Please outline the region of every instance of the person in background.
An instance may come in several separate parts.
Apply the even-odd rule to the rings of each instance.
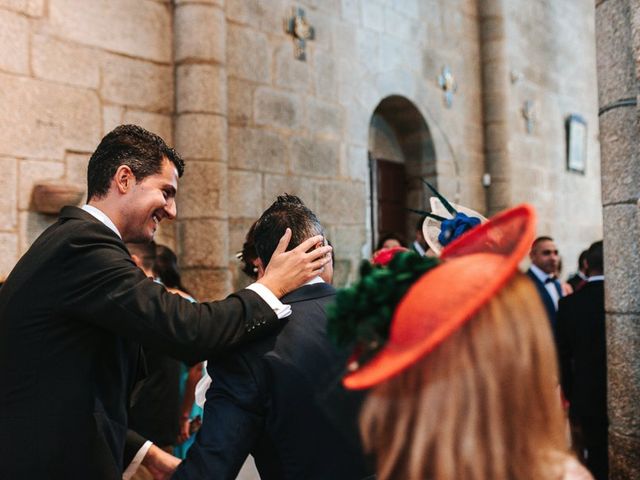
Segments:
[[[178,383],[180,403],[177,415],[178,429],[175,439],[173,453],[176,457],[183,459],[194,440],[195,434],[201,423],[202,415],[202,409],[195,402],[195,389],[203,374],[203,363],[199,362],[194,365],[190,366],[180,362],[180,370],[178,376]],[[179,270],[177,256],[169,247],[158,244],[155,248],[155,258],[152,269],[156,280],[162,283],[169,292],[177,294],[194,303],[195,299],[183,284]]]
[[[586,263],[586,259],[588,250],[585,250],[580,253],[578,261],[578,269],[567,281],[571,286],[574,292],[578,291],[581,288],[586,284],[588,278],[587,271],[588,268]]]
[[[608,478],[608,455],[607,368],[604,293],[605,286],[603,260],[603,242],[599,241],[592,244],[587,251],[586,260],[588,279],[586,284],[575,293],[560,300],[556,338],[561,374],[562,389],[569,402],[569,417],[574,431],[574,444],[579,455],[597,480],[604,480]]]
[[[536,286],[539,295],[545,307],[550,325],[555,332],[556,318],[559,300],[563,295],[562,286],[556,275],[558,270],[560,260],[557,247],[553,239],[547,236],[540,236],[533,241],[529,254],[531,265],[527,273]]]
[[[418,256],[412,252],[399,252],[386,267],[372,267],[358,285],[337,295],[337,309],[329,324],[343,331],[339,338],[350,338],[356,348],[343,383],[349,389],[371,389],[363,407],[360,424],[365,446],[376,456],[378,480],[514,480],[589,480],[591,476],[571,455],[566,444],[561,406],[556,387],[557,365],[551,333],[545,320],[545,312],[533,284],[516,269],[528,250],[534,235],[535,215],[531,207],[523,205],[498,215],[488,222],[469,231],[443,250],[438,260]],[[354,310],[372,305],[369,315],[353,316]],[[389,285],[403,285],[406,293],[390,291]],[[384,304],[389,310],[385,322],[380,322]]]
[[[422,227],[427,216],[423,216],[417,219],[415,230],[415,238],[410,248],[421,256],[424,256],[429,248],[424,237],[423,231]]]

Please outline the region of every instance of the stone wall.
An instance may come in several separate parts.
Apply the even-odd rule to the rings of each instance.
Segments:
[[[343,284],[352,279],[367,242],[368,177],[367,155],[370,122],[376,106],[388,95],[400,95],[412,102],[422,114],[433,136],[439,185],[444,194],[480,210],[484,210],[484,194],[480,182],[483,167],[477,18],[474,1],[404,1],[310,0],[299,2],[315,32],[315,39],[307,43],[307,61],[294,60],[292,39],[283,32],[283,17],[290,12],[291,3],[281,0],[226,0],[225,7],[227,26],[228,143],[229,153],[229,254],[237,251],[251,222],[282,192],[298,194],[317,214],[327,228],[337,256],[336,283]],[[457,79],[458,89],[451,109],[446,109],[437,78],[445,64],[450,67]]]
[[[592,2],[574,1],[544,1],[512,0],[504,1],[505,37],[507,65],[508,125],[507,148],[512,164],[510,187],[511,203],[530,202],[536,207],[539,215],[538,234],[552,236],[557,242],[564,263],[563,276],[576,271],[578,254],[593,242],[602,238],[602,214],[600,188],[600,163],[595,42],[595,10]],[[569,114],[580,114],[587,122],[587,153],[585,174],[567,171],[565,120]],[[523,108],[528,99],[534,106],[534,127],[531,133],[527,131]]]
[[[639,113],[637,105],[617,103],[625,99],[637,100],[640,76],[640,7],[637,2],[624,0],[606,0],[598,2],[596,13],[599,102],[601,107],[612,107],[600,115],[600,128],[602,148],[602,199],[604,211],[605,297],[607,345],[608,397],[610,478],[614,480],[640,478],[640,418],[638,414],[640,403],[640,283],[637,276],[640,269],[639,230],[640,168]]]
[[[86,164],[88,157],[104,134],[120,123],[138,123],[172,141],[172,116],[174,103],[172,37],[172,8],[169,1],[136,0],[0,0],[0,153],[2,196],[0,200],[0,277],[5,276],[34,239],[55,217],[37,213],[32,209],[31,198],[33,184],[43,180],[63,180],[85,187]],[[173,227],[163,228],[162,241],[174,246]]]

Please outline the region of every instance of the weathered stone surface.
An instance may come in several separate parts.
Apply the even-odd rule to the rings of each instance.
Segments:
[[[365,28],[370,29],[381,32],[384,31],[384,9],[381,5],[372,3],[368,3],[365,8],[362,9],[361,15],[362,19],[362,23]]]
[[[47,215],[30,211],[21,211],[19,214],[19,256],[24,254],[39,235],[47,228],[57,220],[57,215]]]
[[[225,0],[173,0],[176,5],[193,3],[191,4],[208,4],[215,5],[221,7],[223,7],[225,3]],[[171,2],[171,0],[167,0],[167,4]]]
[[[299,176],[292,176],[269,174],[265,174],[264,179],[264,186],[262,208],[264,210],[274,202],[278,195],[285,193],[299,196],[303,201],[311,210],[316,211],[317,204],[314,194],[314,184],[311,179]]]
[[[175,61],[180,62],[188,60],[210,61],[220,63],[225,63],[225,50],[226,24],[223,11],[213,5],[195,4],[184,3],[176,6],[174,19],[175,39]],[[200,32],[195,36],[193,32]]]
[[[640,157],[638,137],[638,132],[640,128],[636,109],[630,108],[612,110],[605,113],[600,117],[600,138],[602,145],[601,154],[602,200],[605,205],[620,202],[627,202],[640,197]]]
[[[299,127],[303,117],[299,96],[264,87],[260,87],[256,89],[254,99],[254,119],[256,124],[265,125],[295,129]]]
[[[249,28],[231,25],[228,30],[227,37],[228,62],[227,66],[229,75],[235,77],[260,83],[270,83],[271,79],[271,52],[267,36]]]
[[[286,0],[226,0],[226,13],[227,19],[237,23],[251,26],[265,32],[279,32],[282,28],[282,17],[289,14],[291,6]],[[281,15],[274,15],[273,12],[281,12]]]
[[[334,268],[333,285],[338,288],[344,287],[346,285],[353,282],[352,270],[353,270],[351,261],[347,259],[337,259],[335,262]]]
[[[640,405],[640,358],[638,354],[640,350],[640,314],[613,314],[609,313],[606,320],[607,342],[607,358],[608,404],[610,423],[613,430],[622,435],[634,436],[640,429],[640,416],[638,416],[638,405]],[[610,288],[608,278],[605,286],[606,290]]]
[[[0,280],[4,280],[13,268],[18,259],[18,236],[14,233],[0,233]]]
[[[95,50],[76,44],[59,40],[45,35],[33,35],[31,46],[32,69],[36,77],[57,82],[94,89],[98,87],[100,80],[100,65]]]
[[[291,149],[292,163],[293,171],[298,174],[317,176],[337,176],[339,163],[339,150],[336,142],[322,140],[313,138],[298,137],[293,140]]]
[[[236,263],[240,266],[241,262],[234,257],[238,251],[241,251],[248,231],[257,218],[251,218],[239,217],[237,218],[229,217],[229,253],[230,265]],[[260,199],[259,203],[261,203]]]
[[[348,175],[351,179],[358,180],[364,182],[368,181],[369,175],[368,157],[366,148],[357,146],[349,145],[346,150],[347,171]]]
[[[22,16],[9,12],[0,10],[0,70],[17,73],[28,73],[29,67],[29,34],[28,21]]]
[[[166,141],[169,145],[173,144],[172,125],[171,116],[168,114],[159,114],[136,110],[126,110],[123,117],[123,123],[128,124],[136,124],[158,135]]]
[[[87,168],[89,159],[91,155],[90,153],[80,153],[68,152],[65,156],[65,162],[66,166],[65,171],[65,178],[68,182],[85,188],[85,194],[86,196],[87,176]]]
[[[85,45],[89,45],[132,56],[162,62],[170,62],[172,55],[171,14],[169,6],[147,1],[131,2],[127,0],[49,0],[48,10],[49,18],[48,28],[56,35]]]
[[[34,183],[44,180],[54,180],[62,178],[65,172],[65,164],[60,162],[32,160],[23,160],[19,162],[19,196],[18,207],[22,210],[30,208]]]
[[[231,293],[231,287],[230,274],[228,268],[218,268],[214,269],[204,268],[184,268],[182,271],[182,277],[186,286],[194,295],[200,301],[221,300]]]
[[[123,124],[124,113],[125,111],[124,107],[119,106],[115,105],[104,105],[102,109],[103,135],[109,132],[119,125]]]
[[[335,254],[338,258],[343,258],[353,256],[358,256],[364,243],[366,242],[366,233],[364,225],[350,226],[339,225],[332,228],[333,236],[329,239],[333,246]],[[319,221],[323,222],[323,218],[321,216]]]
[[[145,61],[109,54],[105,54],[102,66],[102,82],[100,90],[102,99],[112,103],[133,107],[137,107],[146,110],[167,113],[173,110],[173,69],[169,66],[160,65]]]
[[[315,182],[314,190],[317,207],[316,212],[321,220],[327,223],[354,224],[363,224],[366,220],[366,195],[365,184],[360,182],[352,182],[340,181],[326,182]]]
[[[216,161],[226,161],[227,157],[227,123],[225,118],[217,115],[201,114],[183,114],[178,117],[175,127],[175,144],[178,151],[184,157],[190,159],[204,159]]]
[[[227,163],[202,161],[186,161],[185,172],[179,183],[177,202],[179,219],[206,218],[215,218],[222,219],[227,217]]]
[[[355,24],[359,24],[360,18],[360,0],[341,0],[341,8],[342,18],[347,20]]]
[[[303,62],[295,59],[292,50],[292,44],[289,42],[278,45],[275,51],[275,82],[277,86],[301,92],[307,92],[310,88],[310,83],[309,81],[311,68],[308,62]]]
[[[247,125],[253,119],[253,98],[254,84],[247,81],[233,78],[229,78],[227,91],[228,103],[228,121],[230,125]]]
[[[228,242],[227,227],[228,223],[226,220],[204,219],[191,219],[180,221],[178,227],[179,236],[181,248],[181,264],[185,267],[205,267],[212,268],[216,267],[225,268],[228,266]]]
[[[43,15],[44,9],[45,0],[0,0],[0,7],[6,8],[13,11],[25,14],[32,17],[38,17]]]
[[[605,304],[608,312],[640,312],[640,283],[628,281],[640,270],[640,253],[638,249],[638,238],[640,238],[640,231],[638,227],[638,206],[631,204],[613,205],[604,207],[604,232],[616,232],[616,235],[605,235],[604,251],[605,269],[607,277],[607,287],[605,293]]]
[[[640,465],[640,439],[636,436],[626,436],[618,433],[614,430],[610,430],[609,437],[609,478],[622,480],[640,478],[640,468],[637,467]]]
[[[175,252],[176,250],[176,221],[165,220],[159,224],[158,228],[154,237],[154,240],[157,244],[166,246]]]
[[[226,114],[227,109],[226,86],[227,79],[225,70],[219,66],[211,65],[188,64],[177,67],[176,89],[177,113],[192,113],[196,112]]]
[[[0,230],[14,230],[17,224],[17,196],[18,174],[17,160],[12,158],[0,157],[0,171],[2,171],[0,178],[0,191],[2,191],[2,195],[0,195]],[[0,275],[2,271],[0,268]]]
[[[262,173],[234,170],[229,170],[228,176],[229,180],[228,184],[229,188],[229,215],[233,217],[246,217],[254,219],[258,218],[262,212],[261,204],[262,196]]]
[[[335,101],[338,88],[338,71],[333,53],[327,52],[315,52],[314,59],[315,67],[313,71],[313,78],[316,97],[326,100]]]
[[[267,130],[236,127],[229,127],[229,165],[236,168],[268,172],[286,172],[289,160],[288,143],[282,136]]]
[[[337,105],[321,101],[310,99],[307,103],[307,124],[312,126],[312,130],[315,135],[332,139],[338,139],[343,133],[344,120],[342,107]]]
[[[622,98],[636,97],[636,91],[635,64],[631,42],[632,35],[630,23],[630,15],[628,2],[620,0],[609,0],[598,6],[596,18],[596,28],[598,32],[596,36],[596,46],[598,73],[598,87],[599,105],[604,106]]]

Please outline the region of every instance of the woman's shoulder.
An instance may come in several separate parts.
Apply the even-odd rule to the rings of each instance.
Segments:
[[[563,475],[562,480],[594,480],[592,476],[588,470],[573,457],[567,456],[564,462]]]

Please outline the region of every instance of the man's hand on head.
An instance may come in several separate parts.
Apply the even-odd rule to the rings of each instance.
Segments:
[[[280,240],[265,271],[264,275],[258,282],[264,285],[279,298],[317,276],[323,271],[324,265],[331,261],[330,251],[333,249],[329,246],[317,246],[324,243],[323,235],[317,235],[306,240],[290,251],[285,251],[291,238],[291,231],[288,227]]]

